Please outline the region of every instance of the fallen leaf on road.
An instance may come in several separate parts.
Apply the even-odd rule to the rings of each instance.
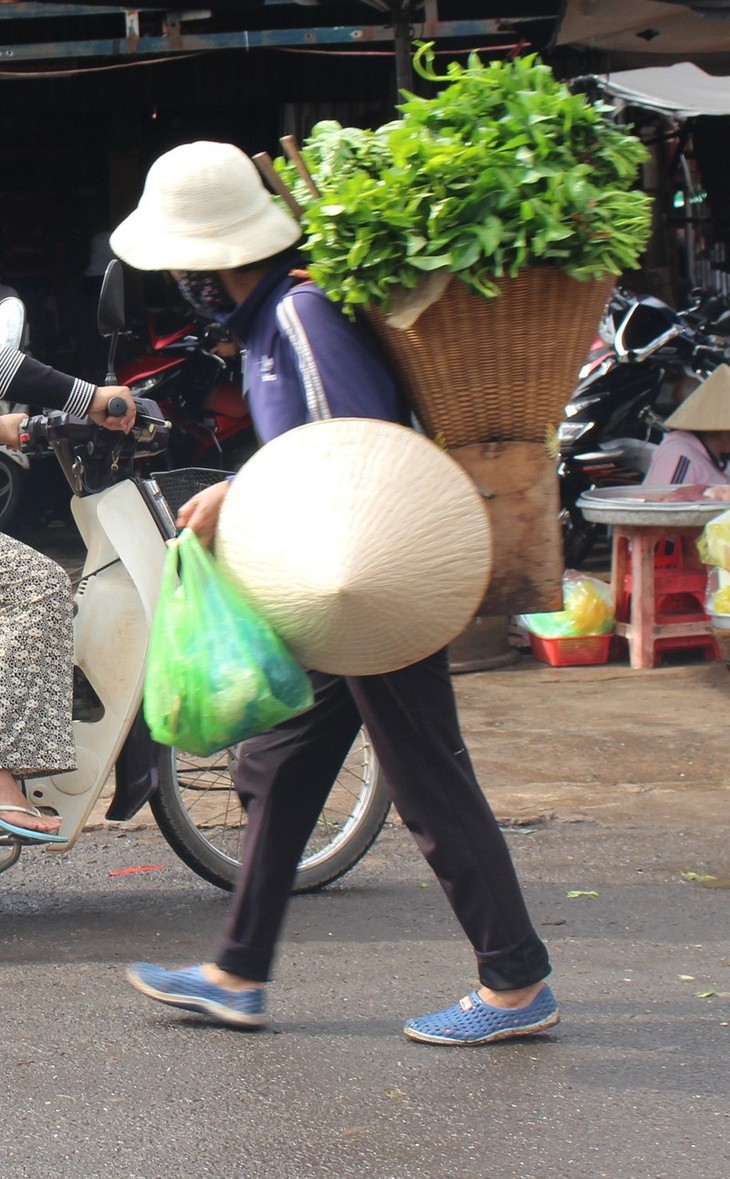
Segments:
[[[702,992],[696,992],[695,997],[703,999],[706,998],[715,997],[717,993],[713,990],[710,990]]]
[[[566,897],[570,899],[581,897],[597,897],[600,895],[597,891],[591,890],[571,890],[566,893]]]
[[[706,874],[702,874],[692,871],[679,873],[682,879],[693,881],[704,883],[717,879],[714,876]]]

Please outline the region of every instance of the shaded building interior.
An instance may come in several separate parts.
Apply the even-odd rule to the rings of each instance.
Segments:
[[[320,118],[335,118],[352,125],[373,126],[394,116],[399,88],[405,84],[426,93],[425,85],[409,72],[409,53],[414,39],[434,39],[439,61],[462,60],[475,48],[484,58],[536,50],[566,79],[653,60],[659,65],[677,58],[661,50],[661,29],[649,37],[639,21],[633,50],[627,54],[625,36],[613,54],[603,27],[609,6],[602,6],[602,37],[562,43],[559,29],[578,12],[581,30],[585,6],[546,0],[509,0],[504,4],[465,0],[309,0],[308,4],[274,0],[214,0],[204,9],[172,12],[148,2],[131,9],[91,1],[85,4],[1,3],[0,10],[3,165],[0,174],[0,282],[16,289],[27,303],[32,351],[41,359],[97,380],[103,377],[103,354],[94,323],[99,279],[99,239],[136,204],[149,163],[177,143],[202,138],[229,140],[249,152],[280,153],[279,136],[292,133],[301,141]],[[725,266],[730,220],[726,182],[726,120],[698,119],[688,129],[630,108],[623,116],[635,123],[653,153],[644,184],[658,197],[656,230],[643,278],[645,285],[677,302],[696,276],[687,273],[687,210],[703,229],[692,237],[692,250],[714,251],[718,274]],[[133,312],[162,307],[173,295],[164,277],[131,275],[128,285]],[[730,73],[730,20],[715,24],[714,48],[708,68]]]

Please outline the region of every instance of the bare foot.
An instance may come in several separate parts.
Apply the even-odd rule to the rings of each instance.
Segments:
[[[0,810],[0,818],[14,826],[52,834],[58,831],[62,820],[57,816],[49,816],[43,815],[39,817],[25,813],[29,807],[28,801],[17,784],[12,774],[7,770],[0,770],[0,805],[13,807],[17,806],[19,810]]]
[[[232,990],[262,989],[263,983],[245,979],[225,971],[213,963],[203,963],[200,968],[203,975],[208,981],[218,986]]]
[[[485,986],[481,986],[477,993],[482,1000],[491,1006],[503,1009],[519,1008],[529,1006],[545,984],[541,981],[528,987],[513,990],[501,991],[494,991]]]

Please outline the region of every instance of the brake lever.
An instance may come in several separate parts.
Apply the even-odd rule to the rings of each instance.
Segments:
[[[137,413],[135,423],[142,423],[146,426],[157,426],[169,429],[172,429],[172,423],[168,420],[154,417],[141,413]]]

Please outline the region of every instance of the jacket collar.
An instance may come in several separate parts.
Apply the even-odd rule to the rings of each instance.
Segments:
[[[302,266],[302,260],[298,251],[291,251],[276,261],[262,278],[251,293],[226,316],[220,320],[238,340],[245,342],[253,322],[261,309],[279,289],[285,290],[301,280],[290,273],[298,265]]]

